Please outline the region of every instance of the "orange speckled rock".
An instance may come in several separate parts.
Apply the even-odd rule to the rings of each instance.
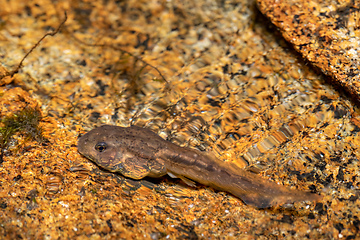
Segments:
[[[360,100],[360,15],[360,1],[317,1],[313,0],[309,1],[300,0],[290,1],[264,0],[257,0],[260,11],[268,17],[280,30],[285,39],[294,45],[294,48],[313,64],[318,67],[327,75],[353,95],[356,99]]]
[[[49,143],[45,144],[27,140],[25,134],[16,134],[0,165],[0,239],[287,239],[359,239],[360,198],[358,192],[360,185],[359,170],[360,148],[360,111],[356,105],[324,81],[323,75],[315,72],[274,31],[266,18],[256,10],[254,0],[230,0],[224,1],[202,0],[193,1],[173,0],[82,1],[18,0],[0,0],[0,51],[1,65],[9,72],[44,34],[58,27],[66,10],[68,18],[62,30],[54,36],[46,38],[25,60],[22,67],[14,78],[0,83],[0,117],[21,109],[24,105],[40,106],[43,117],[40,124]],[[92,129],[103,124],[123,126],[135,125],[149,128],[163,138],[176,144],[204,151],[210,151],[225,164],[229,162],[256,173],[269,180],[293,189],[321,194],[323,198],[319,203],[301,202],[289,206],[260,210],[247,205],[229,194],[203,186],[189,187],[176,180],[168,178],[135,180],[101,169],[79,154],[76,147],[78,137]],[[306,35],[316,33],[317,22],[311,21],[292,40],[307,47],[331,42],[335,53],[340,52],[339,47],[347,49],[354,42],[339,41],[343,38],[351,40],[358,36],[340,35],[341,29],[331,29],[323,21],[318,35],[322,42],[310,41]],[[323,5],[329,4],[329,21],[334,18],[343,23],[339,14],[349,14],[349,32],[357,34],[355,6],[348,10],[333,7],[331,1],[323,1]],[[280,2],[292,7],[287,13],[296,15],[295,11],[307,11],[300,3],[296,6],[292,1],[272,2],[276,8]],[[307,2],[305,6],[314,7],[311,14],[320,18],[324,7],[316,2]],[[337,65],[337,58],[324,59],[309,50],[311,60]],[[312,19],[299,14],[301,21]],[[292,18],[285,27],[293,26]],[[345,73],[351,73],[351,68],[344,68]],[[336,32],[329,36],[327,29]],[[154,67],[162,73],[165,82]],[[146,65],[141,58],[153,66]]]
[[[35,108],[40,108],[41,104],[41,103],[32,97],[30,95],[27,91],[25,91],[21,88],[17,87],[9,89],[1,86],[0,91],[0,117],[3,117],[16,112],[22,110],[26,107]]]

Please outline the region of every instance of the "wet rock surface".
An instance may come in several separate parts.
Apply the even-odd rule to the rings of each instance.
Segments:
[[[348,96],[335,89],[293,50],[266,18],[258,11],[254,1],[184,1],[68,1],[54,2],[42,0],[28,2],[16,1],[1,2],[0,52],[4,69],[11,71],[31,47],[47,32],[57,28],[67,11],[68,18],[60,33],[43,41],[24,62],[23,67],[14,77],[0,82],[0,118],[4,119],[27,106],[38,108],[42,114],[40,125],[49,145],[27,138],[24,133],[18,131],[11,139],[0,167],[0,235],[4,239],[28,238],[45,239],[87,238],[122,239],[136,238],[169,239],[238,238],[251,237],[263,239],[276,238],[356,238],[359,227],[358,172],[360,119],[357,107]],[[176,180],[167,178],[136,181],[100,169],[77,152],[76,144],[78,136],[102,124],[125,126],[136,125],[152,129],[165,139],[180,145],[213,152],[219,159],[230,162],[290,188],[321,193],[323,200],[317,203],[308,202],[262,210],[246,205],[237,198],[201,185],[191,188]]]

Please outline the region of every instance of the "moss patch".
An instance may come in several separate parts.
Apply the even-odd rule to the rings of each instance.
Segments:
[[[42,117],[40,111],[36,109],[28,107],[26,107],[23,109],[13,114],[14,115],[7,116],[1,119],[0,136],[0,163],[4,162],[3,161],[4,150],[8,147],[12,137],[17,133],[22,133],[26,136],[27,140],[31,139],[35,140],[39,142],[44,142],[46,139],[43,137],[41,128],[39,127],[39,123]]]

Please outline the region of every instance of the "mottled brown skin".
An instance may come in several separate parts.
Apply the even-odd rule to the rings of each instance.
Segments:
[[[191,179],[202,184],[210,186],[216,189],[229,192],[243,200],[247,204],[260,208],[265,208],[286,203],[291,203],[297,201],[313,201],[320,200],[321,196],[315,194],[289,189],[285,187],[264,179],[256,174],[246,171],[232,164],[223,162],[208,154],[194,149],[181,147],[174,144],[163,139],[148,129],[134,126],[125,128],[117,126],[105,125],[92,130],[81,137],[78,142],[78,148],[79,152],[100,166],[112,172],[119,172],[125,176],[134,179],[141,179],[147,176],[152,177],[160,177],[168,174],[173,177],[180,177],[186,184],[193,185]]]

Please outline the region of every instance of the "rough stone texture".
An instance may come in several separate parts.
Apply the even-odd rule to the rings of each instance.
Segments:
[[[13,70],[27,51],[47,32],[57,28],[67,11],[68,18],[61,32],[44,40],[24,62],[23,68],[12,78],[0,81],[0,118],[17,111],[23,106],[38,106],[44,116],[40,124],[50,144],[43,144],[27,139],[23,133],[17,133],[5,151],[4,160],[0,165],[0,239],[199,239],[244,239],[248,238],[269,239],[353,239],[359,237],[359,172],[360,120],[357,106],[346,97],[340,94],[324,81],[323,76],[316,73],[290,48],[276,30],[258,11],[254,1],[64,1],[37,0],[33,1],[0,1],[0,58],[4,72]],[[212,152],[224,161],[231,161],[268,179],[292,188],[316,192],[325,196],[321,202],[297,203],[293,205],[262,210],[247,206],[231,195],[202,186],[191,188],[176,180],[167,178],[136,181],[101,170],[79,154],[76,147],[77,137],[89,130],[104,123],[124,126],[137,125],[150,128],[166,139],[178,144]],[[148,65],[119,49],[127,51],[152,65]]]
[[[344,88],[358,100],[360,100],[360,71],[359,67],[360,61],[360,2],[355,0],[345,1],[335,1],[331,0],[323,1],[316,0],[306,1],[301,0],[289,1],[263,0],[258,0],[258,4],[260,11],[268,17],[280,30],[285,39],[294,45],[294,48],[301,53],[303,57],[322,70],[325,74],[330,76],[333,80]]]

